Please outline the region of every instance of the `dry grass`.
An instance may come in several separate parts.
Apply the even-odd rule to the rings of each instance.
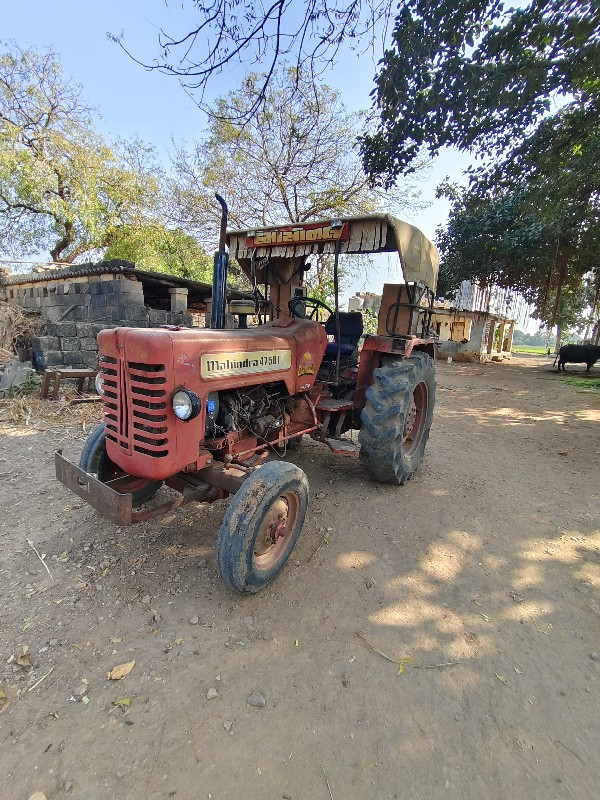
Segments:
[[[0,304],[0,366],[10,362],[15,358],[17,345],[29,346],[31,338],[37,334],[44,323],[39,316],[25,313],[20,307],[3,301]]]
[[[0,423],[11,423],[28,428],[32,430],[43,431],[63,430],[67,428],[75,428],[87,430],[99,423],[101,419],[101,404],[97,403],[70,405],[68,401],[80,396],[74,389],[65,398],[58,400],[43,400],[36,394],[29,393],[5,399],[0,401]]]

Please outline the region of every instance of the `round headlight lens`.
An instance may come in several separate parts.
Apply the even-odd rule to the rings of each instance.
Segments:
[[[99,395],[104,395],[104,375],[100,372],[98,372],[95,377],[95,386],[96,390]]]
[[[183,390],[179,390],[173,395],[172,402],[173,411],[180,420],[187,421],[197,416],[200,410],[200,401],[197,395],[191,391]]]

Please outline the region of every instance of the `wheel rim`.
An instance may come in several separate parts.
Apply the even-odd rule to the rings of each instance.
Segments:
[[[290,491],[279,496],[270,507],[260,527],[254,546],[253,562],[256,569],[265,571],[272,568],[285,552],[295,530],[299,516],[300,500],[299,496],[296,492]]]
[[[404,454],[409,458],[419,446],[423,434],[428,404],[428,392],[426,383],[420,382],[415,388],[411,396],[406,418],[403,435],[403,446]]]

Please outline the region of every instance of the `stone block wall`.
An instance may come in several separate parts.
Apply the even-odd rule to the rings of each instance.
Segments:
[[[147,323],[147,310],[144,305],[143,287],[141,282],[110,275],[108,279],[87,281],[66,279],[49,283],[43,282],[26,287],[8,287],[8,299],[15,301],[26,310],[38,311],[51,322],[59,321],[63,318],[72,321],[80,321],[101,322],[109,325],[126,323],[134,325]]]
[[[61,366],[76,368],[96,368],[98,361],[97,336],[100,330],[121,326],[132,327],[151,327],[167,324],[191,326],[191,316],[183,312],[147,308],[144,304],[142,283],[121,278],[83,282],[57,282],[49,287],[34,287],[35,291],[29,288],[24,290],[25,294],[15,298],[24,308],[37,309],[46,317],[45,335],[36,337],[32,340],[33,362],[38,370]]]
[[[100,323],[68,322],[48,322],[46,326],[46,335],[37,337],[32,340],[33,361],[39,371],[50,367],[65,366],[76,368],[96,368],[98,363],[98,355],[97,334],[107,326]]]

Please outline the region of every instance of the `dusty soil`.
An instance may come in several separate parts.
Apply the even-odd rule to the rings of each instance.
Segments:
[[[144,798],[279,800],[423,798],[597,798],[600,794],[600,534],[599,529],[600,395],[563,384],[544,358],[522,356],[507,365],[438,365],[438,405],[429,446],[419,474],[404,488],[370,483],[357,460],[337,458],[315,443],[305,442],[295,459],[310,477],[311,499],[306,526],[288,568],[259,596],[237,596],[217,576],[213,546],[226,503],[185,509],[162,520],[121,530],[107,523],[53,480],[52,452],[60,441],[73,456],[82,445],[72,431],[56,435],[5,424],[0,440],[0,691],[0,798],[26,800],[37,790],[49,798]],[[133,660],[136,666],[120,681],[106,680],[112,667]],[[255,690],[265,697],[264,709],[246,703]],[[397,661],[410,657],[402,674],[382,653]],[[52,581],[27,540],[49,564]]]

